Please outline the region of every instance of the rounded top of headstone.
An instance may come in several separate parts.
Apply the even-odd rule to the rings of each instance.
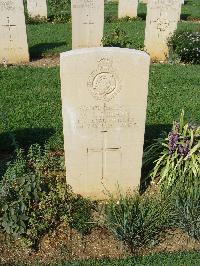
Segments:
[[[113,47],[95,47],[93,48],[87,48],[75,49],[70,51],[64,52],[60,54],[61,59],[62,59],[69,56],[80,55],[80,54],[85,55],[83,54],[101,53],[119,53],[130,54],[128,55],[134,54],[135,56],[139,56],[146,57],[146,59],[148,59],[150,58],[148,54],[146,52],[134,49],[125,48]]]

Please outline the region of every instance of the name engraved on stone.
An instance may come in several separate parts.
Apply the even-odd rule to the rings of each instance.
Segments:
[[[0,10],[3,11],[5,10],[10,11],[15,9],[15,5],[14,1],[11,0],[9,1],[4,2],[6,1],[0,1]]]
[[[98,65],[97,69],[93,71],[89,77],[87,85],[90,93],[96,100],[107,101],[108,101],[112,100],[115,96],[115,95],[119,93],[121,89],[121,86],[120,81],[115,71],[112,67],[112,59],[108,58],[102,58],[97,61]]]
[[[167,0],[169,1],[163,0],[158,0],[154,1],[149,1],[149,3],[148,3],[150,8],[155,9],[160,8],[161,10],[166,9],[164,10],[168,9],[172,9],[171,8],[176,10],[178,9],[177,4],[178,3],[180,3],[180,0]]]
[[[123,106],[118,106],[112,107],[104,105],[105,106],[100,106],[96,105],[98,106],[83,106],[79,107],[78,112],[77,110],[78,116],[76,122],[76,128],[89,129],[95,128],[98,129],[109,129],[126,128],[130,128],[135,126],[136,124],[134,120],[133,114],[129,111],[127,107]]]
[[[95,8],[95,4],[94,0],[82,0],[82,3],[76,3],[72,5],[74,9],[75,8]],[[78,2],[80,2],[79,0]]]

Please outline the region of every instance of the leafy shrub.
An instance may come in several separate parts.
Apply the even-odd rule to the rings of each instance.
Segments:
[[[48,21],[48,19],[47,18],[38,16],[33,18],[34,17],[32,17],[27,14],[25,14],[26,18],[26,24],[36,24],[47,23]]]
[[[130,47],[131,43],[132,43],[130,38],[127,34],[127,32],[118,25],[116,26],[114,26],[113,30],[109,33],[104,36],[102,40],[103,46],[110,47],[128,47],[126,48]]]
[[[140,21],[143,19],[139,17],[131,17],[128,16],[118,19],[118,22],[129,22]]]
[[[200,63],[200,31],[193,32],[187,31],[176,31],[174,35],[170,38],[169,42],[169,46],[172,53],[172,54],[176,54],[180,59],[182,62],[198,64]]]
[[[79,195],[78,194],[76,198],[72,201],[71,218],[70,226],[78,231],[84,235],[85,234],[89,233],[94,226],[94,222],[92,220],[92,213],[94,209],[95,211],[95,205],[88,199],[84,198]]]
[[[50,19],[54,20],[56,22],[65,22],[70,21],[71,17],[70,13],[71,9],[71,1],[69,0],[47,0],[48,2],[50,17]]]
[[[143,246],[155,245],[158,241],[159,235],[168,224],[169,220],[170,210],[169,212],[170,205],[160,201],[157,197],[144,196],[144,197],[138,195],[132,196],[128,195],[125,197],[120,194],[119,201],[112,199],[106,208],[106,222],[108,227],[118,239],[126,243],[133,251],[139,247]]]
[[[83,203],[84,199],[73,194],[69,186],[66,184],[64,174],[64,159],[58,154],[53,154],[47,151],[43,151],[39,145],[33,145],[28,151],[27,156],[22,150],[18,150],[16,158],[9,166],[0,184],[0,227],[3,228],[6,233],[22,239],[28,244],[33,246],[37,245],[41,237],[62,222],[71,224],[77,229],[83,232],[87,232],[87,224],[85,225],[91,218],[91,211],[89,201],[86,201],[85,206]],[[80,222],[75,215],[75,207],[79,206],[82,201],[81,212],[79,215]]]
[[[159,156],[159,158],[155,161],[155,165],[153,170],[150,176],[154,179],[159,176],[159,183],[161,187],[161,191],[171,190],[175,185],[177,181],[186,176],[193,176],[194,179],[200,179],[200,127],[192,125],[188,123],[184,124],[184,112],[181,112],[180,122],[174,122],[172,129],[167,138],[165,138],[161,144],[162,146],[162,151]]]
[[[200,180],[193,180],[193,182],[190,181],[192,181],[192,177],[185,177],[185,183],[181,180],[177,185],[174,194],[174,205],[178,223],[178,226],[182,229],[188,233],[188,235],[198,240],[200,240]]]

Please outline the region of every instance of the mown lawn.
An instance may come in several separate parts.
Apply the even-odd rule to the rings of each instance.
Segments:
[[[57,55],[61,52],[71,50],[71,23],[61,24],[43,23],[41,24],[37,24],[33,25],[29,24],[27,27],[28,41],[31,58],[39,58],[44,56],[48,56]],[[105,23],[105,28],[104,33],[107,34],[112,31],[118,26],[126,31],[127,35],[131,40],[132,44],[129,48],[143,49],[144,45],[145,21],[133,21],[131,22],[125,22],[115,23],[117,22],[109,23]],[[181,22],[177,25],[179,30],[196,30],[200,27],[198,23],[191,23]]]
[[[198,0],[185,0],[185,4],[183,5],[182,6],[182,14],[181,19],[183,20],[200,19],[200,11],[199,13],[200,5],[200,1]],[[109,3],[105,3],[105,18],[112,17],[117,17],[118,7],[118,3],[116,2],[107,2]],[[139,3],[138,8],[138,16],[143,19],[145,19],[146,15],[146,13],[147,7],[146,9],[146,4]],[[48,4],[48,13],[49,17],[52,17],[54,15],[55,7],[52,7],[50,1],[47,0]],[[59,11],[59,7],[57,5],[57,13],[66,13],[69,17],[71,12],[70,7],[67,7],[65,11],[61,9]]]
[[[0,136],[0,150],[11,148],[13,140],[12,132],[20,146],[26,146],[36,142],[41,143],[47,141],[53,149],[63,149],[62,123],[61,112],[59,67],[51,68],[18,67],[0,68],[0,73],[1,86],[0,93],[1,104],[0,109],[0,132],[2,132]],[[146,128],[146,140],[151,139],[159,135],[164,129],[168,129],[174,118],[178,119],[181,109],[185,110],[187,119],[200,124],[200,103],[199,98],[200,84],[200,65],[184,65],[156,64],[151,66],[149,88],[148,104]]]
[[[67,262],[61,262],[49,264],[52,266],[85,266],[199,266],[200,264],[200,253],[198,252],[180,252],[178,253],[166,253],[154,254],[146,256],[135,258],[126,259],[120,260],[94,260],[74,262],[69,263]],[[34,266],[38,266],[43,264],[36,264],[32,265]],[[25,265],[23,264],[16,264],[19,266]]]
[[[75,263],[64,263],[63,266],[99,266],[103,265],[108,266],[191,266],[189,265],[195,266],[200,265],[200,253],[196,252],[190,253],[185,252],[187,253],[167,254],[155,254],[138,258],[139,259],[131,259],[116,261],[98,261],[100,262],[94,261],[92,262],[86,261]]]
[[[183,6],[182,4],[181,14],[182,12],[181,19],[182,20],[187,20],[200,19],[200,1],[198,0],[185,0],[185,4]],[[118,3],[111,2],[106,4],[105,5],[105,17],[110,17],[108,16],[117,17],[118,7]],[[138,17],[145,19],[147,10],[146,5],[141,3],[138,5]]]
[[[29,46],[31,58],[39,58],[43,56],[50,56],[55,54],[57,55],[61,52],[71,50],[71,23],[52,23],[48,23],[32,24],[27,24],[27,30]],[[104,35],[105,35],[111,32],[118,26],[125,30],[132,43],[131,48],[139,49],[143,49],[144,45],[145,22],[146,10],[146,4],[139,4],[138,10],[138,14],[139,20],[134,21],[122,22],[117,21],[117,13],[118,3],[106,3],[105,6],[105,20]],[[187,3],[182,6],[182,13],[181,18],[184,19],[200,18],[200,0],[189,0],[184,2]],[[199,23],[193,23],[188,21],[178,22],[178,29],[181,30],[190,30],[188,29],[197,30],[200,28]],[[49,4],[49,16],[52,16],[51,6]],[[67,9],[68,17],[70,16],[70,9],[71,8]]]

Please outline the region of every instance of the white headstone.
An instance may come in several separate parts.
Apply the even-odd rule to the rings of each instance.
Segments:
[[[47,5],[46,0],[27,0],[27,8],[29,16],[34,18],[35,17],[47,18]]]
[[[25,20],[24,11],[23,0],[0,0],[0,63],[10,64],[14,64],[21,63],[29,61],[29,57],[27,40]]]
[[[72,49],[79,48],[96,47],[101,46],[101,41],[103,37],[104,21],[104,0],[71,0],[72,20]]]
[[[129,17],[137,17],[138,0],[119,0],[118,9],[118,18]]]
[[[170,36],[173,34],[177,27],[177,24],[180,18],[181,8],[181,4],[180,0],[150,0],[147,5],[147,16],[146,20],[145,39],[145,49],[150,55],[153,60],[165,60],[168,55],[168,47],[167,43]]]
[[[67,177],[67,181],[72,187],[75,192],[93,198],[101,199],[106,197],[105,193],[109,192],[115,194],[119,187],[122,192],[136,189],[140,183],[143,149],[147,99],[150,58],[145,52],[138,51],[130,49],[114,48],[88,48],[70,51],[61,54],[62,107],[65,149],[65,154]]]

